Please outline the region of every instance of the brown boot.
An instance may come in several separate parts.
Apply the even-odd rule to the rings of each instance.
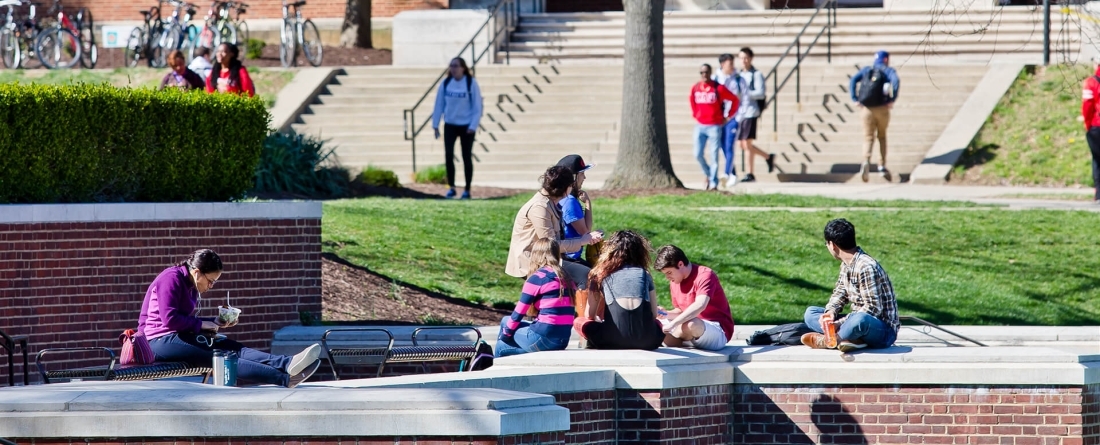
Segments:
[[[816,333],[806,333],[801,338],[801,342],[805,345],[814,349],[832,349],[826,346],[826,339],[824,334]]]

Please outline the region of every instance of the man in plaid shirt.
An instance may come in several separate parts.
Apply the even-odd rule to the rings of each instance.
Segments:
[[[848,352],[864,348],[887,348],[895,342],[900,324],[894,290],[887,274],[875,259],[863,252],[856,243],[854,226],[845,219],[834,219],[825,226],[824,235],[828,249],[835,259],[841,261],[840,273],[832,295],[826,307],[809,307],[805,313],[805,323],[816,332],[802,335],[802,343],[816,349],[828,349],[825,340],[823,325],[827,316],[836,321],[838,342],[837,349]],[[851,312],[842,318],[841,313],[847,304],[851,304]]]

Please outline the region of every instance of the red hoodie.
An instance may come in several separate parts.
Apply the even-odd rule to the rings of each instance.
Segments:
[[[1100,67],[1098,67],[1094,76],[1085,79],[1083,86],[1083,100],[1081,112],[1084,119],[1084,124],[1087,131],[1093,127],[1100,127],[1100,108],[1097,103],[1100,98],[1100,81],[1097,76],[1100,76]]]
[[[724,86],[712,80],[698,82],[693,86],[689,98],[694,118],[701,125],[725,125],[725,119],[734,114],[739,106],[739,99]],[[732,104],[728,115],[723,116],[723,101],[730,101]]]

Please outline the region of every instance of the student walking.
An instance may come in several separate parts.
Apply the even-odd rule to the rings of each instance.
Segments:
[[[726,177],[725,187],[730,188],[737,184],[734,148],[737,135],[738,123],[736,119],[728,119],[723,128],[721,137],[722,143],[722,151],[726,161],[725,168],[722,175]],[[737,75],[735,67],[735,56],[727,53],[719,56],[720,71],[714,75],[713,80],[722,85],[732,92],[744,103],[746,99],[745,85],[741,76]],[[737,111],[729,101],[724,101],[724,116]]]
[[[455,198],[455,180],[454,147],[456,140],[461,140],[462,159],[465,177],[465,189],[460,199],[469,199],[473,172],[472,153],[475,136],[483,110],[483,101],[479,85],[463,58],[455,58],[450,61],[448,77],[443,81],[438,89],[432,116],[432,126],[436,140],[440,137],[439,123],[442,117],[445,123],[443,131],[446,169],[449,188],[446,198]]]
[[[1084,80],[1083,93],[1082,115],[1086,131],[1086,140],[1092,155],[1092,174],[1095,190],[1094,199],[1096,203],[1100,205],[1100,107],[1097,102],[1100,98],[1100,58],[1094,58],[1093,61],[1095,74]]]
[[[765,152],[754,145],[757,135],[758,121],[766,102],[766,82],[762,73],[755,69],[752,63],[754,56],[753,52],[749,47],[744,47],[739,50],[738,57],[741,67],[739,74],[746,89],[735,116],[738,129],[737,138],[738,144],[744,153],[749,153],[744,182],[752,182],[756,180],[754,173],[756,156],[764,157],[769,173],[774,172],[774,165],[775,155]]]
[[[874,143],[877,138],[881,155],[881,162],[878,167],[878,171],[888,182],[893,179],[887,167],[887,130],[890,118],[890,112],[898,96],[900,80],[895,70],[889,66],[889,53],[882,50],[876,52],[873,65],[862,69],[851,77],[849,89],[852,101],[862,108],[861,114],[864,131],[863,160],[860,174],[863,182],[869,182],[870,162]]]
[[[705,190],[717,189],[718,183],[718,149],[721,142],[721,133],[725,125],[732,116],[724,111],[724,101],[732,102],[732,109],[736,109],[739,100],[730,90],[712,79],[712,67],[708,64],[703,64],[700,68],[700,81],[693,86],[689,96],[689,100],[694,117],[697,123],[694,133],[694,154],[701,166],[705,177]],[[705,156],[704,149],[708,148],[708,143],[710,147]]]

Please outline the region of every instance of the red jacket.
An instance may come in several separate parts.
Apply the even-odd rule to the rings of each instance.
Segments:
[[[242,65],[239,70],[239,85],[230,81],[228,68],[217,73],[212,71],[206,82],[206,91],[213,94],[215,91],[212,81],[213,76],[219,75],[217,88],[219,93],[228,93],[242,95],[247,95],[249,98],[255,96],[255,88],[246,68]]]
[[[1083,86],[1083,100],[1081,112],[1086,130],[1096,127],[1100,127],[1100,108],[1097,103],[1100,98],[1100,82],[1097,77],[1100,76],[1100,67],[1097,67],[1096,76],[1091,76],[1084,81]]]
[[[739,99],[724,86],[714,81],[701,81],[692,87],[689,99],[694,117],[699,124],[706,125],[723,125],[728,117],[733,115],[739,107]],[[723,100],[732,102],[729,114],[724,116],[723,111]]]

